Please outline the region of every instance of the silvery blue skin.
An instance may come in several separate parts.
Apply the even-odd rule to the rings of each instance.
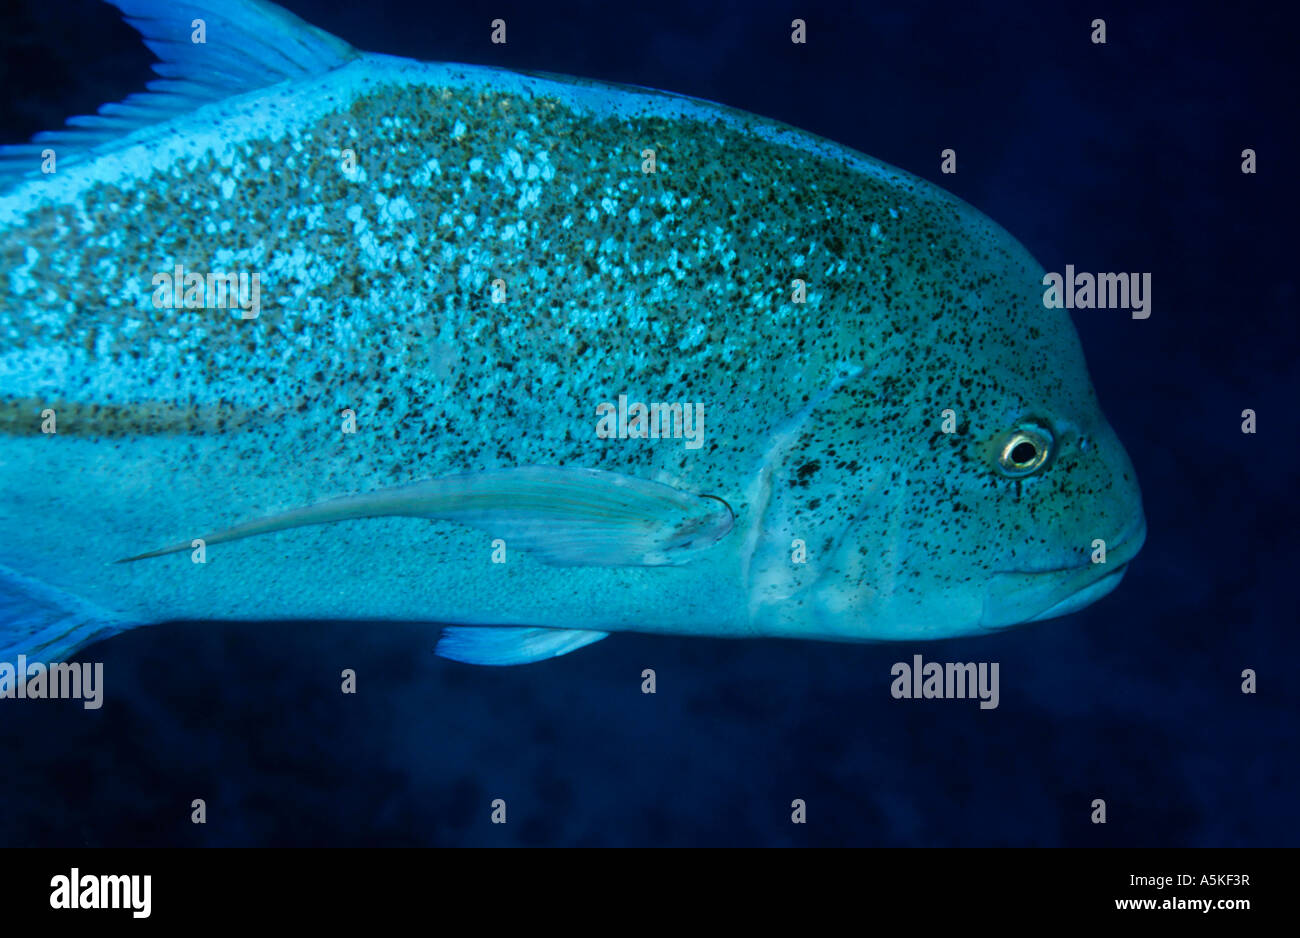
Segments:
[[[422,621],[446,626],[438,652],[468,662],[505,665],[562,654],[616,631],[854,641],[932,639],[972,634],[1071,613],[1113,590],[1146,536],[1139,490],[1129,458],[1099,409],[1068,313],[1043,306],[1043,270],[1011,236],[965,203],[916,177],[802,131],[710,103],[645,89],[365,54],[258,0],[118,0],[163,62],[151,91],[0,156],[0,585],[0,658],[59,657],[118,629],[176,619]],[[697,441],[598,432],[601,407],[621,400],[679,405],[704,419]],[[234,274],[232,300],[197,291],[193,309],[167,284],[171,273]],[[190,42],[195,17],[205,20],[206,43]],[[53,150],[57,172],[39,171]]]

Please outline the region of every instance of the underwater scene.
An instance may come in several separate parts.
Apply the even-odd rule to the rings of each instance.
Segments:
[[[0,714],[0,846],[1296,846],[1297,636],[1297,366],[1295,10],[1272,5],[872,3],[434,4],[395,0],[15,0],[0,17]]]

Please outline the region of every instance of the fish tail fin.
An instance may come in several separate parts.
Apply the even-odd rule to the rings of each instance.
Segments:
[[[0,566],[0,664],[16,665],[20,655],[31,661],[62,662],[85,646],[127,629],[131,626],[116,616],[70,595]]]
[[[141,34],[146,46],[161,60],[152,67],[161,78],[148,83],[146,92],[132,94],[121,102],[104,104],[97,114],[70,117],[65,129],[38,133],[30,143],[0,147],[0,191],[42,174],[46,151],[52,151],[60,166],[78,162],[92,153],[109,149],[136,131],[192,112],[207,104],[286,81],[305,78],[339,67],[359,54],[348,43],[311,25],[268,0],[109,0]]]

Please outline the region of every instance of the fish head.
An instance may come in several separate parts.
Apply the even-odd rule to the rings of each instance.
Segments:
[[[952,245],[948,286],[932,287],[918,300],[917,335],[894,337],[857,377],[838,386],[799,429],[771,485],[752,573],[751,603],[755,616],[774,632],[838,640],[912,640],[970,635],[1066,615],[1094,602],[1116,588],[1145,539],[1146,525],[1137,477],[1128,455],[1098,404],[1069,313],[1043,305],[1042,269],[1014,239],[983,218]],[[801,537],[807,557],[791,560],[790,544]]]
[[[1089,414],[1026,414],[983,440],[978,452],[997,474],[1013,482],[1013,491],[1001,510],[998,531],[1006,540],[994,540],[982,559],[983,604],[978,623],[980,629],[995,629],[1058,617],[1086,607],[1117,587],[1146,539],[1146,525],[1136,473],[1114,430],[1097,408]]]

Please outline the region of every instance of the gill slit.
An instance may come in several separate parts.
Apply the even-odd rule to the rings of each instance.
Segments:
[[[756,469],[744,491],[749,518],[745,527],[745,539],[741,550],[742,566],[741,571],[745,592],[749,599],[749,614],[752,622],[757,608],[756,592],[753,588],[753,559],[762,534],[761,527],[770,503],[776,466],[816,408],[822,405],[845,384],[863,375],[866,369],[861,366],[841,364],[835,378],[796,413],[781,423],[770,433],[770,441],[759,460]]]

